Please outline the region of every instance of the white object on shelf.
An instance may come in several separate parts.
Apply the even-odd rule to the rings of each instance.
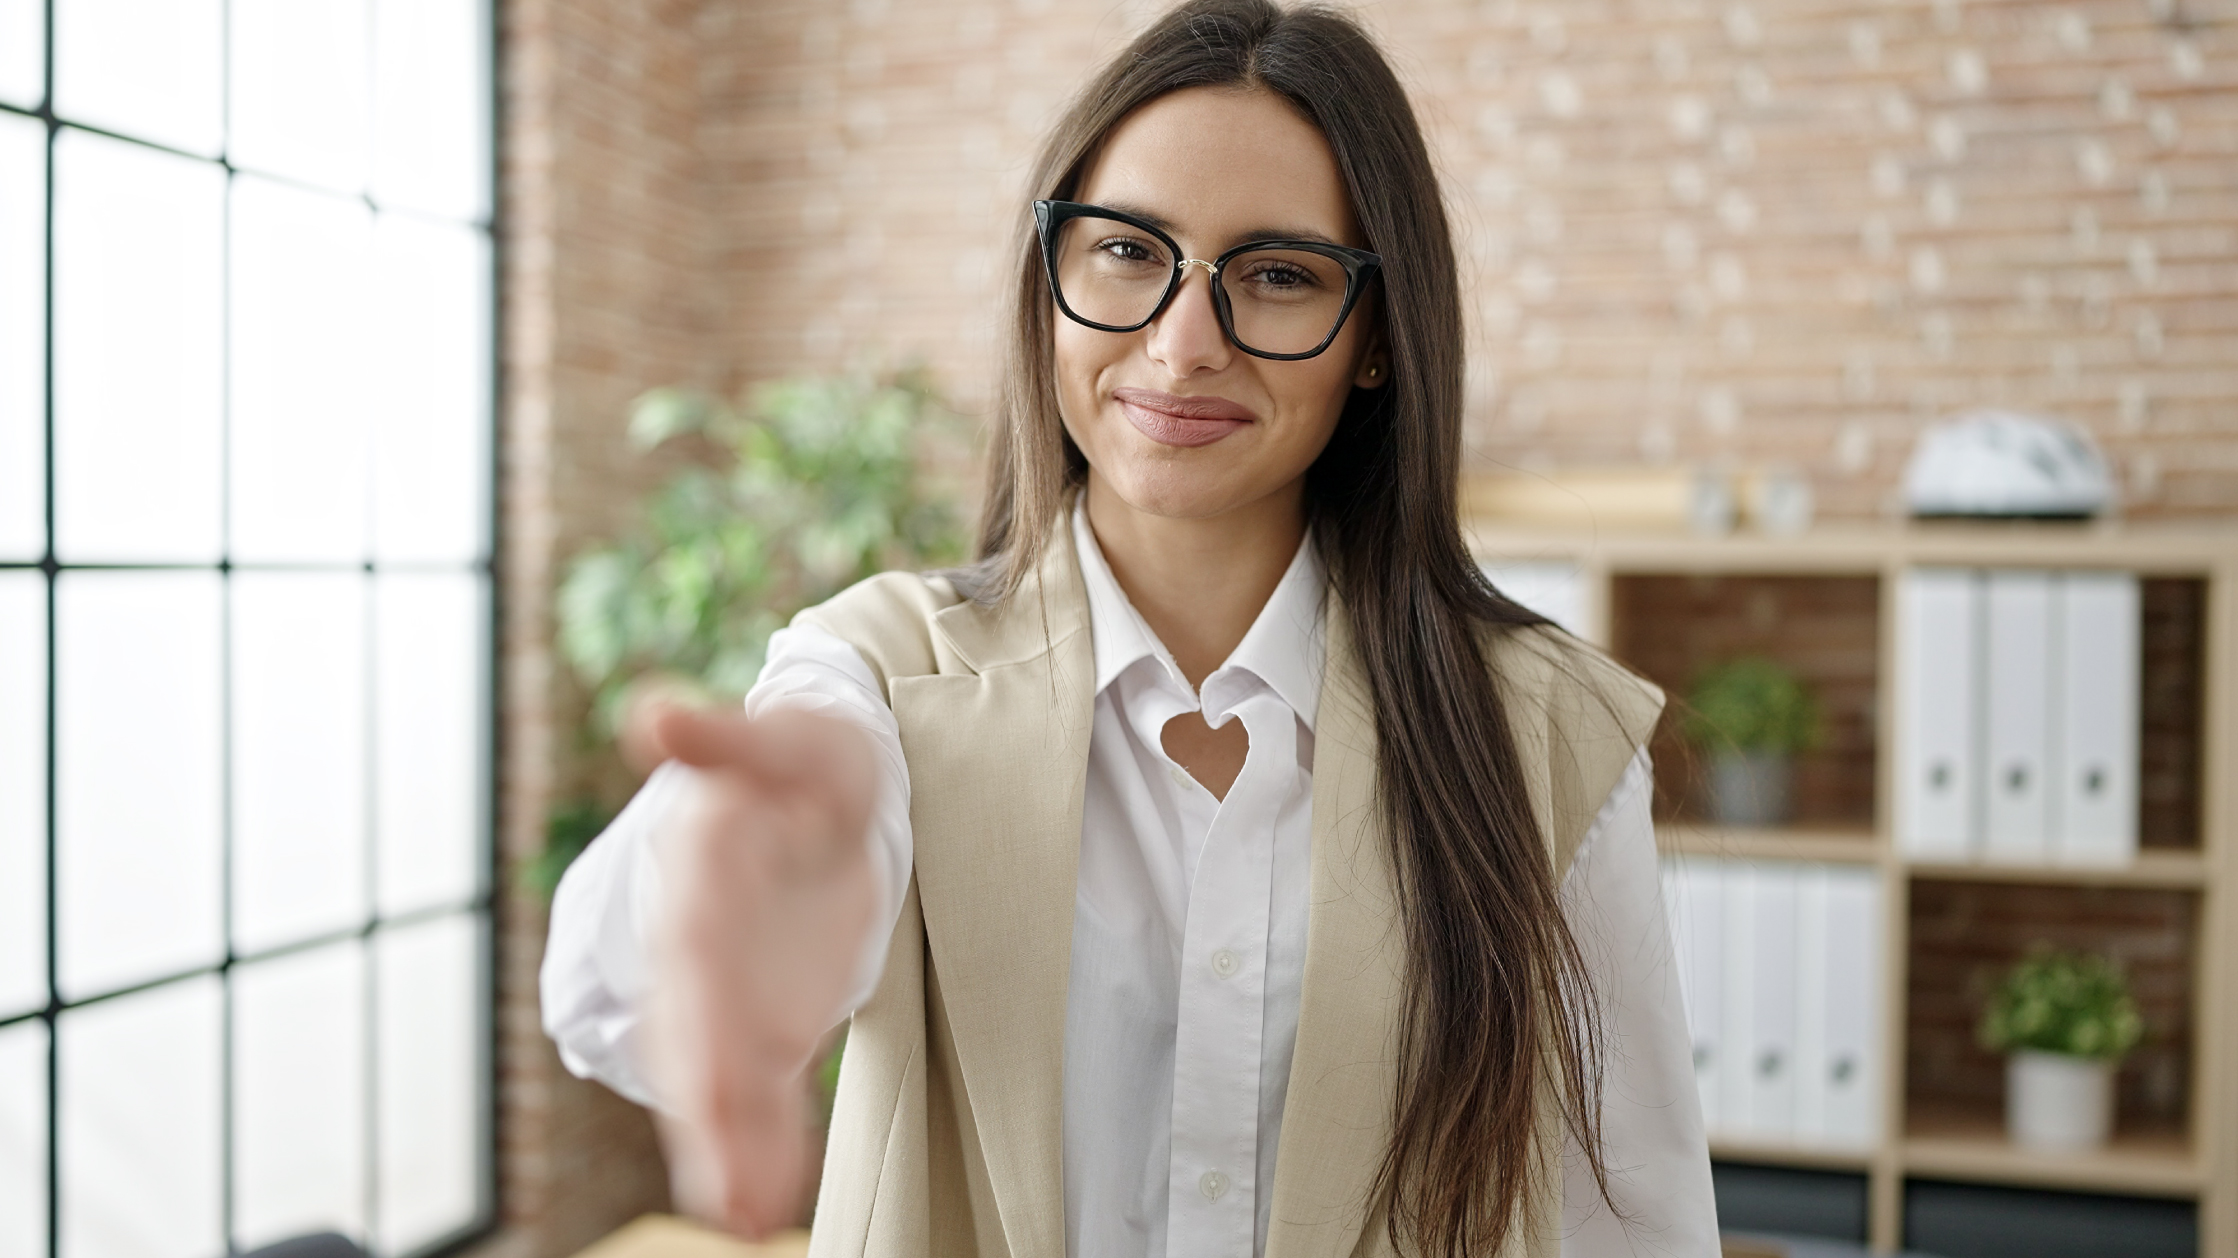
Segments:
[[[1798,869],[1794,878],[1795,926],[1795,1033],[1792,1136],[1798,1144],[1822,1144],[1827,1136],[1829,1018],[1833,1004],[1855,998],[1855,993],[1831,991],[1832,923],[1828,915],[1831,866],[1807,865]]]
[[[2069,422],[2000,411],[1976,411],[1929,430],[1921,438],[1905,472],[1905,495],[1914,515],[1936,516],[1953,515],[2044,517],[2088,517],[2108,508],[2114,494],[2106,463],[2086,431]]]
[[[1986,638],[1985,791],[1982,852],[1989,861],[2041,864],[2049,855],[2050,820],[2047,766],[2051,716],[2053,574],[2044,571],[2000,570],[1988,574],[1985,599]]]
[[[2122,865],[2134,860],[2137,848],[2141,658],[2141,609],[2138,579],[2130,573],[2070,572],[2062,576],[2058,590],[2055,695],[2052,810],[2055,826],[2054,857],[2064,864]]]
[[[1916,569],[1905,573],[1899,594],[1897,791],[1898,840],[1909,856],[1925,860],[1963,860],[1972,856],[1980,785],[1977,752],[1981,586],[1975,573],[1961,569]]]
[[[1827,865],[1820,870],[1825,885],[1823,923],[1826,946],[1821,980],[1814,984],[1824,992],[1822,1052],[1816,1072],[1824,1094],[1818,1132],[1827,1143],[1851,1146],[1871,1145],[1880,1135],[1879,1104],[1881,909],[1879,872],[1872,866]]]
[[[1801,1147],[1863,1148],[1879,1138],[1880,872],[1871,866],[1810,862],[1759,862],[1684,855],[1664,860],[1664,889],[1688,1023],[1695,1048],[1696,1080],[1706,1127],[1713,1137]]]
[[[1551,620],[1580,639],[1591,640],[1586,576],[1578,563],[1562,561],[1535,561],[1513,562],[1485,561],[1481,567],[1498,590],[1514,602]]]
[[[2113,1062],[2033,1050],[2017,1050],[2007,1057],[2007,1133],[2015,1144],[2034,1151],[2056,1153],[2083,1153],[2102,1146],[2111,1132],[2113,1112]]]
[[[1796,536],[1808,531],[1815,516],[1815,497],[1810,480],[1801,470],[1789,465],[1773,465],[1746,477],[1743,483],[1743,493],[1749,518],[1760,531],[1777,536]]]
[[[1692,1046],[1694,1072],[1705,1126],[1716,1127],[1720,1117],[1719,1085],[1723,974],[1723,862],[1699,857],[1668,859],[1664,866],[1667,911],[1672,927],[1677,968]]]
[[[1757,993],[1755,960],[1759,956],[1757,915],[1754,911],[1757,878],[1754,866],[1729,861],[1720,863],[1721,917],[1718,943],[1721,997],[1718,1012],[1718,1038],[1724,1049],[1717,1063],[1717,1110],[1704,1118],[1710,1129],[1729,1136],[1753,1134],[1753,1048],[1756,1043],[1755,1012]]]
[[[1750,910],[1755,918],[1754,999],[1747,1129],[1761,1139],[1792,1139],[1795,1134],[1798,1008],[1798,866],[1768,862],[1752,869]]]

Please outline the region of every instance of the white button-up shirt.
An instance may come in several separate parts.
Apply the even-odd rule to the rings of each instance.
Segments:
[[[1300,999],[1309,912],[1313,731],[1324,661],[1324,576],[1310,543],[1303,546],[1236,651],[1194,691],[1113,578],[1080,511],[1071,522],[1090,604],[1096,687],[1076,893],[1063,1078],[1066,1233],[1071,1258],[1172,1258],[1263,1253]],[[1606,1015],[1610,1049],[1604,1083],[1604,1158],[1624,1221],[1611,1214],[1574,1151],[1566,1161],[1564,1253],[1715,1255],[1716,1229],[1691,1060],[1659,893],[1644,754],[1610,794],[1561,890]],[[651,847],[690,784],[690,771],[665,767],[569,871],[555,898],[543,982],[545,1022],[569,1068],[649,1103],[634,1041],[647,983],[647,941],[660,901]],[[870,838],[888,913],[871,935],[842,1016],[874,991],[912,860],[907,774],[895,721],[861,656],[827,632],[805,627],[780,631],[746,707],[816,709],[863,727],[877,747],[881,782]],[[1161,732],[1172,717],[1199,710],[1214,728],[1241,719],[1250,741],[1244,765],[1225,799],[1217,799],[1164,752]]]

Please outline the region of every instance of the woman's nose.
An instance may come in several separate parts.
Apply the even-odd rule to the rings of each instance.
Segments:
[[[1228,365],[1233,349],[1222,330],[1214,304],[1210,266],[1185,264],[1181,282],[1169,303],[1146,330],[1148,355],[1179,379],[1203,370],[1218,370]]]

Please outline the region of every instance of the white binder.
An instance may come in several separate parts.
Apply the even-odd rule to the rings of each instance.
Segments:
[[[1758,920],[1755,911],[1759,866],[1730,860],[1721,864],[1721,926],[1718,964],[1720,996],[1718,1018],[1720,1054],[1715,1064],[1718,1107],[1708,1126],[1726,1136],[1754,1136],[1752,1066],[1756,1036],[1754,1011],[1757,1001]]]
[[[1993,571],[1987,576],[1984,606],[1986,623],[1985,788],[1983,854],[1992,861],[2041,864],[2050,854],[2050,744],[2054,576],[2044,571]]]
[[[1714,1129],[1720,1124],[1718,1076],[1720,1065],[1723,969],[1722,861],[1697,857],[1666,860],[1665,890],[1668,913],[1673,929],[1674,953],[1692,1048],[1695,1077],[1705,1126]]]
[[[1897,830],[1900,846],[1915,860],[1968,860],[1975,846],[1980,775],[1977,758],[1981,582],[1974,572],[1958,569],[1915,569],[1904,574],[1899,603],[1898,679]]]
[[[1792,1134],[1797,1144],[1814,1145],[1824,1143],[1827,1135],[1827,1061],[1830,1003],[1846,997],[1830,989],[1829,951],[1832,943],[1827,911],[1832,876],[1838,867],[1823,863],[1800,866],[1795,883],[1796,923],[1795,1066]]]
[[[1798,974],[1797,886],[1799,870],[1791,864],[1762,864],[1751,870],[1750,914],[1754,920],[1752,1038],[1745,1042],[1750,1050],[1746,1131],[1760,1140],[1785,1140],[1794,1135]]]
[[[1879,1135],[1879,1112],[1881,977],[1879,973],[1881,910],[1879,875],[1872,866],[1827,866],[1823,892],[1824,992],[1823,1027],[1815,1076],[1820,1136],[1828,1144],[1853,1147],[1873,1145]]]
[[[1503,594],[1528,609],[1545,616],[1575,636],[1590,641],[1599,641],[1592,620],[1592,607],[1586,575],[1579,563],[1562,561],[1483,562],[1484,573]]]
[[[2056,624],[2051,811],[2054,824],[2053,857],[2066,864],[2122,865],[2133,860],[2137,846],[2139,705],[2141,681],[2141,608],[2137,578],[2129,573],[2070,572],[2062,577],[2056,594]]]

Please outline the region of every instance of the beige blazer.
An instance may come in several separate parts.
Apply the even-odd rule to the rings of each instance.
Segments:
[[[856,646],[887,693],[910,773],[915,867],[878,990],[854,1016],[841,1070],[811,1244],[812,1256],[1055,1258],[1064,1254],[1061,1080],[1077,863],[1093,705],[1094,669],[1087,598],[1070,538],[1060,535],[1021,592],[995,609],[961,600],[947,580],[892,573],[871,579],[798,617]],[[1368,1193],[1389,1138],[1404,941],[1396,922],[1394,875],[1376,804],[1375,721],[1344,617],[1332,607],[1313,773],[1310,916],[1299,1020],[1271,1205],[1267,1258],[1323,1258],[1392,1252]],[[1487,640],[1558,877],[1661,711],[1661,693],[1568,639],[1543,630],[1506,630]],[[1555,1255],[1561,1184],[1549,1153],[1530,1217],[1501,1253]],[[1560,1130],[1544,1115],[1541,1148],[1560,1150]]]

